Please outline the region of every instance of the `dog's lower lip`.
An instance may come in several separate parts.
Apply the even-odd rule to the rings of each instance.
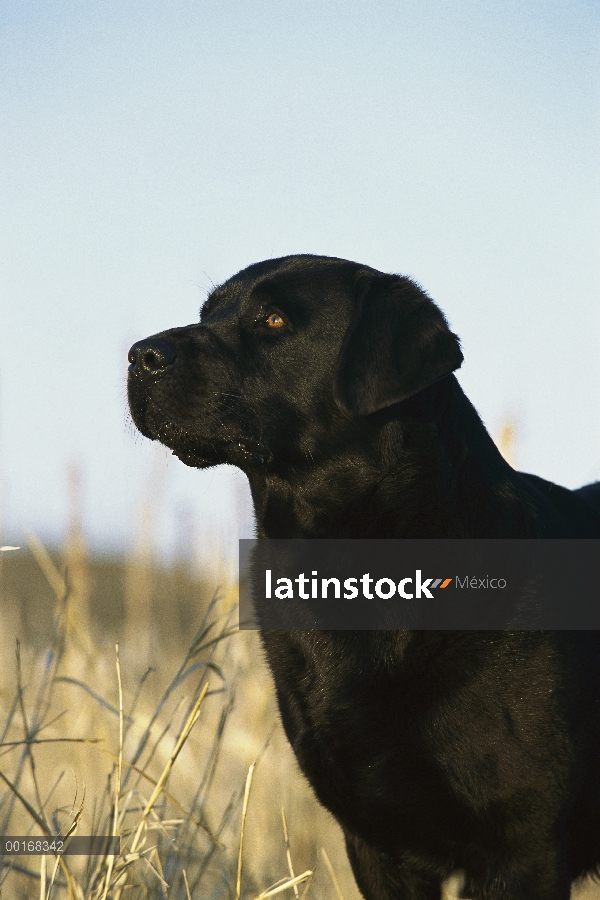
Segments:
[[[202,449],[187,449],[172,447],[172,452],[187,466],[199,468],[230,462],[234,464],[248,464],[259,466],[267,464],[271,458],[269,453],[263,447],[249,447],[239,442],[235,442],[214,451],[210,454]]]
[[[182,451],[173,450],[174,455],[178,457],[185,465],[196,468],[204,467],[217,464],[220,461],[212,461],[202,455],[189,451]]]

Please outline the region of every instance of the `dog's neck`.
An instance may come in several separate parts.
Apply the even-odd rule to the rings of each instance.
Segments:
[[[534,534],[530,513],[523,506],[514,487],[517,475],[500,454],[476,412],[452,374],[404,402],[374,415],[356,425],[356,440],[339,449],[335,457],[311,465],[254,470],[248,473],[255,507],[258,536],[274,538],[354,538],[513,537]]]

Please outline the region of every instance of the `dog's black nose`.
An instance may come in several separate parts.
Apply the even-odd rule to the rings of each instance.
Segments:
[[[149,375],[157,375],[161,374],[174,363],[177,353],[175,346],[169,342],[164,340],[151,338],[140,341],[133,345],[129,351],[128,358],[130,365],[129,369],[132,374]]]

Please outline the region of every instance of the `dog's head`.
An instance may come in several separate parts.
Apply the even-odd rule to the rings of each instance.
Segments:
[[[188,466],[203,467],[229,462],[246,469],[268,465],[300,465],[337,452],[360,421],[415,394],[459,367],[463,358],[457,340],[434,302],[412,281],[340,259],[303,255],[267,261],[248,267],[217,288],[206,301],[198,324],[166,331],[134,344],[129,353],[128,395],[132,417],[140,432],[169,446]]]

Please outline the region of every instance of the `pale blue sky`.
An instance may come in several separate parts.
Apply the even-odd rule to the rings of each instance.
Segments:
[[[459,379],[494,434],[508,413],[519,419],[519,466],[572,487],[600,477],[599,128],[600,9],[595,2],[427,2],[312,2],[129,2],[4,2],[0,7],[0,130],[2,177],[0,188],[0,480],[4,540],[16,540],[30,526],[48,540],[60,540],[66,521],[65,466],[74,459],[82,466],[86,533],[94,546],[126,545],[153,463],[164,478],[155,532],[163,554],[172,554],[180,512],[230,532],[232,497],[241,490],[228,472],[197,473],[130,432],[125,425],[126,349],[135,339],[195,320],[207,289],[253,261],[299,251],[335,255],[415,277],[440,304],[463,343],[466,360]]]

